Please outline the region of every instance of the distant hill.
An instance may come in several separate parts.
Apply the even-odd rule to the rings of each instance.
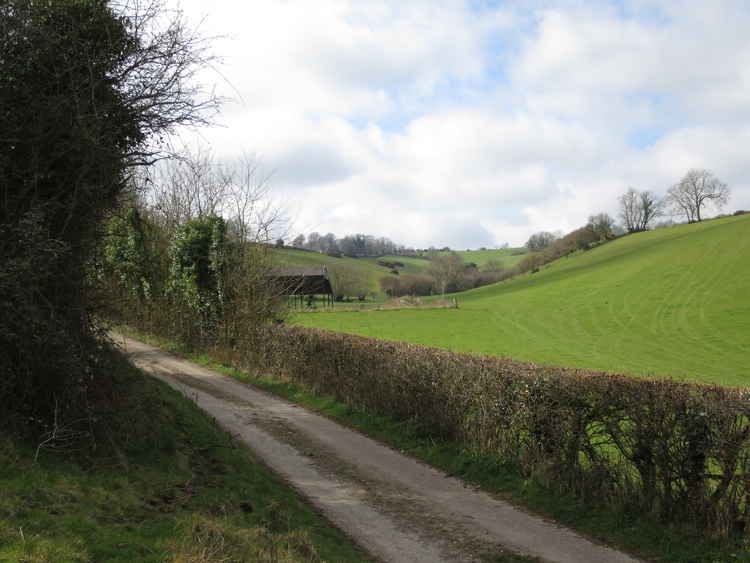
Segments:
[[[515,266],[523,257],[526,252],[525,248],[509,248],[506,249],[472,250],[460,251],[456,251],[462,258],[465,263],[475,263],[480,269],[491,261],[499,261],[507,268]]]
[[[377,265],[376,260],[367,258],[356,258],[344,257],[338,258],[317,252],[284,248],[276,248],[273,253],[278,266],[327,266],[329,270],[341,267],[350,268],[359,273],[366,279],[370,292],[383,295],[378,281],[384,276],[392,275],[389,268]]]
[[[447,348],[454,350],[509,356],[520,360],[623,372],[640,375],[665,375],[707,382],[746,386],[750,379],[750,214],[624,236],[586,252],[579,252],[543,267],[539,272],[456,295],[460,309],[440,309],[299,315],[299,323],[330,329]]]
[[[407,274],[424,274],[428,272],[430,261],[427,257],[415,257],[391,255],[387,256],[354,258],[343,256],[339,258],[334,257],[314,251],[288,247],[274,249],[274,255],[279,266],[325,266],[329,268],[344,267],[351,268],[366,277],[371,292],[383,297],[380,285],[380,279],[385,276],[394,276],[392,269],[398,270],[399,275]],[[464,251],[456,251],[466,264],[475,263],[481,270],[491,261],[501,262],[505,268],[510,268],[519,262],[523,257],[524,248]],[[394,264],[396,268],[391,268],[383,264]]]

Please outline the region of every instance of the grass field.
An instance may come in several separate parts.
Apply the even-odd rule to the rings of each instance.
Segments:
[[[464,263],[475,263],[480,269],[489,262],[493,260],[501,262],[505,268],[509,268],[515,266],[524,256],[518,253],[522,252],[526,249],[520,248],[510,248],[506,249],[473,250],[459,251],[456,252],[463,259]],[[514,257],[513,254],[519,254]]]
[[[739,386],[750,385],[750,214],[626,236],[589,251],[558,260],[535,274],[528,274],[509,281],[458,294],[459,310],[443,309],[309,313],[296,315],[295,322],[328,329],[476,353],[509,356],[518,360],[622,372],[636,375],[671,376],[675,378]]]
[[[385,276],[392,276],[391,269],[378,265],[378,261],[393,262],[400,262],[404,266],[397,269],[402,274],[424,274],[428,272],[430,261],[425,258],[416,258],[401,256],[390,256],[359,258],[351,258],[347,257],[337,258],[316,252],[310,252],[292,249],[274,249],[274,259],[280,266],[325,266],[331,269],[342,266],[346,267],[358,272],[366,279],[369,291],[383,298],[382,290],[380,286],[380,279]],[[511,256],[523,249],[514,249],[461,251],[456,252],[467,263],[475,263],[480,269],[491,260],[500,261],[506,268],[510,268],[519,262],[524,256]]]
[[[79,448],[57,453],[43,448],[35,461],[35,446],[0,433],[0,561],[53,562],[107,562],[330,561],[367,561],[367,557],[292,491],[192,403],[165,385],[144,375],[120,358],[113,361],[117,375],[111,391],[122,398],[117,411],[100,420],[95,450],[92,439],[84,438]]]
[[[424,258],[417,258],[402,256],[381,256],[383,257],[361,259],[376,265],[378,261],[395,262],[399,262],[403,264],[403,267],[398,267],[399,272],[403,274],[422,274],[427,272],[430,262]],[[388,270],[384,268],[383,270],[387,272]]]

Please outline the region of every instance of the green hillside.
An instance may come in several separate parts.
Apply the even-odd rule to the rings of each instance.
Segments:
[[[519,360],[622,372],[639,375],[669,375],[680,378],[733,385],[750,385],[748,362],[750,353],[750,214],[626,236],[590,251],[556,261],[535,274],[528,274],[513,280],[458,294],[459,310],[441,309],[303,314],[295,319],[301,324],[464,351],[509,356]]]
[[[516,265],[524,256],[520,253],[526,250],[522,248],[509,248],[507,249],[473,250],[461,251],[456,252],[462,258],[465,263],[475,263],[480,269],[490,261],[498,261],[502,263],[504,267],[509,268]],[[517,254],[515,257],[513,254]]]
[[[274,249],[275,259],[280,266],[325,266],[330,270],[343,267],[351,269],[359,273],[366,279],[370,292],[382,294],[379,282],[381,277],[391,275],[388,268],[377,265],[376,259],[352,258],[347,257],[337,258],[316,252],[290,249]]]
[[[370,292],[383,298],[382,290],[379,282],[382,277],[394,275],[389,268],[379,265],[378,262],[397,262],[404,265],[396,267],[400,274],[416,275],[427,274],[430,262],[427,258],[418,258],[402,256],[390,256],[359,258],[342,257],[336,258],[322,253],[286,248],[276,248],[274,252],[275,261],[281,266],[325,266],[331,270],[338,268],[349,268],[361,274],[366,280]],[[524,249],[518,248],[505,249],[460,251],[456,253],[467,263],[474,263],[481,269],[490,261],[499,261],[506,269],[515,265],[522,259],[523,255],[512,256]]]
[[[403,267],[399,266],[397,268],[401,274],[422,274],[427,272],[430,262],[427,258],[417,258],[401,256],[382,256],[382,257],[362,259],[377,265],[377,261],[396,262],[403,264]]]

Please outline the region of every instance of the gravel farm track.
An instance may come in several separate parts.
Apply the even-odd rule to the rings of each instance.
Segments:
[[[636,562],[632,557],[591,541],[564,527],[525,512],[500,499],[496,498],[328,419],[230,378],[141,342],[115,334],[115,341],[135,365],[190,397],[223,427],[251,449],[256,457],[277,473],[377,561],[434,563],[454,561],[481,561],[481,555],[517,553],[544,561],[571,563]]]

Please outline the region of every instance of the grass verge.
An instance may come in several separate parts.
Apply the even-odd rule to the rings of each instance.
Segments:
[[[110,359],[113,374],[110,391],[118,408],[100,419],[95,442],[85,444],[85,449],[60,453],[42,449],[35,462],[36,446],[0,433],[0,561],[49,562],[131,561],[152,562],[267,562],[368,561],[368,557],[256,460],[189,400],[130,365],[120,354],[112,353]]]
[[[430,435],[429,430],[410,422],[372,414],[337,401],[331,397],[316,395],[301,386],[269,376],[249,373],[214,362],[208,356],[189,352],[173,342],[118,326],[118,330],[284,398],[352,427],[402,452],[424,461],[466,481],[473,483],[514,503],[580,531],[590,537],[650,560],[680,563],[750,561],[748,545],[699,537],[689,531],[665,526],[654,519],[624,508],[620,511],[606,510],[557,493],[532,476],[526,476],[497,456],[468,451],[457,443],[438,439]],[[492,561],[516,561],[512,559],[492,559]]]

